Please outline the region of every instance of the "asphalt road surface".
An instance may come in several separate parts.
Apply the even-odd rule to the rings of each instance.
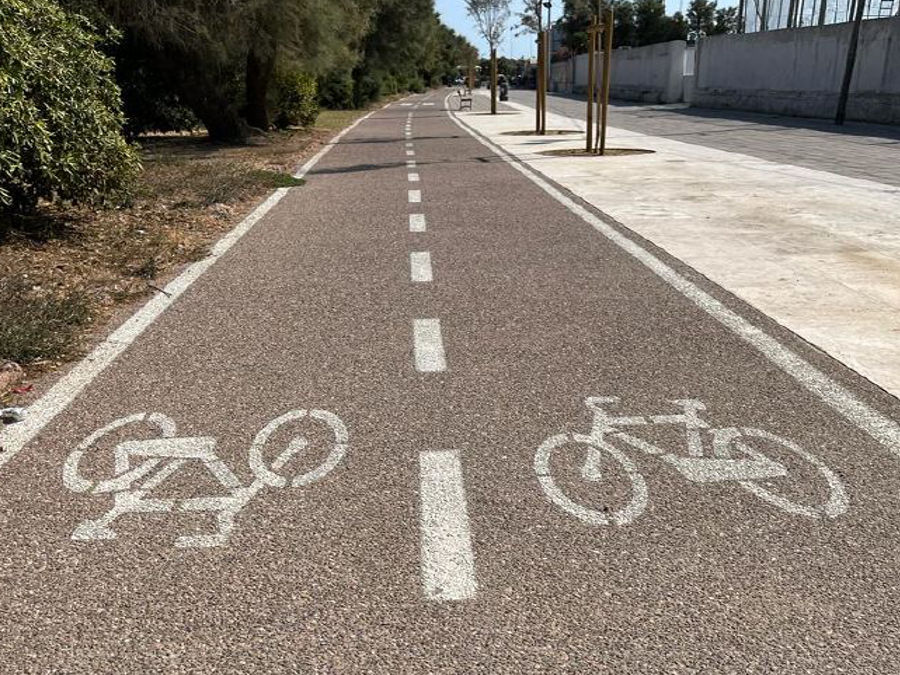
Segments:
[[[345,135],[309,172],[307,186],[276,194],[260,219],[215,249],[215,264],[189,270],[35,406],[29,427],[9,426],[0,438],[0,662],[4,671],[54,672],[241,671],[278,672],[897,672],[900,647],[899,402],[654,247],[498,155],[444,111],[443,93],[430,93],[379,110]]]

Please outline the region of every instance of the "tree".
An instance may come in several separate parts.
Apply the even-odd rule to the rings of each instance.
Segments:
[[[4,0],[0,5],[0,99],[0,211],[21,213],[33,210],[41,198],[93,204],[116,202],[125,198],[132,180],[139,168],[136,151],[123,139],[122,130],[124,122],[119,91],[113,79],[113,62],[98,49],[101,39],[92,31],[86,19],[66,12],[52,0]]]
[[[725,34],[733,34],[738,32],[738,8],[733,6],[725,8],[718,8],[715,13],[715,25],[710,35]]]
[[[686,15],[689,32],[688,35],[691,40],[695,40],[701,37],[714,34],[716,26],[715,16],[716,12],[717,4],[716,0],[692,0]]]
[[[510,15],[509,0],[466,0],[467,12],[475,20],[478,31],[489,45],[491,60],[491,114],[497,114],[497,94],[496,90],[497,78],[497,60],[496,51],[504,32]]]

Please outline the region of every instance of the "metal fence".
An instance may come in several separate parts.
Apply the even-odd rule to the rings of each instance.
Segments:
[[[755,32],[785,28],[831,24],[852,21],[858,0],[743,0],[739,6],[739,20],[744,32]],[[865,3],[863,19],[874,19],[900,16],[900,0],[859,0]]]

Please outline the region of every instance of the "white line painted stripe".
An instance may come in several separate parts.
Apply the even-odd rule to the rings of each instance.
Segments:
[[[410,232],[420,233],[426,231],[426,219],[424,214],[409,214],[409,228]]]
[[[412,142],[406,142],[405,145],[405,147],[410,148],[414,147],[414,143]]]
[[[415,151],[413,150],[406,150],[406,156],[415,156]]]
[[[421,104],[425,106],[433,106],[436,104],[433,102],[425,102]]]
[[[409,168],[416,168],[416,161],[414,160],[406,160],[406,166]]]
[[[420,190],[408,190],[408,199],[409,203],[421,203],[422,199],[421,192]]]
[[[754,348],[767,359],[860,429],[875,439],[900,459],[900,425],[863,402],[852,393],[762,330],[727,307],[667,265],[654,255],[573,200],[522,164],[520,160],[484,137],[448,109],[447,114],[459,126],[562,204],[647,267],[654,273]]]
[[[412,282],[421,283],[427,283],[433,281],[430,253],[426,252],[410,252],[410,273]]]
[[[446,370],[446,362],[439,319],[420,319],[414,321],[414,341],[416,369],[420,372],[440,372]]]
[[[166,286],[164,294],[157,294],[79,362],[44,395],[28,407],[28,415],[22,422],[0,429],[0,445],[3,449],[0,459],[1,468],[20,452],[43,428],[72,403],[91,382],[109,366],[169,307],[199,278],[225,254],[285,197],[291,188],[279,188],[232,230],[216,242],[207,257],[192,264]],[[362,117],[338,134],[293,175],[301,179],[343,136],[372,115],[374,111]]]
[[[458,450],[428,451],[420,453],[420,495],[421,559],[424,593],[429,600],[442,601],[464,600],[474,597],[477,591],[475,572],[475,561],[472,545],[460,456]]]
[[[412,106],[413,104],[414,103],[407,102],[406,103],[402,103],[399,105],[404,106]]]
[[[420,182],[420,177],[418,173],[409,173],[408,176],[408,181],[411,182]]]

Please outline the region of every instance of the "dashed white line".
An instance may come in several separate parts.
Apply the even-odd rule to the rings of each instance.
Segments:
[[[430,253],[426,251],[424,252],[414,252],[410,253],[410,271],[411,281],[417,283],[425,283],[432,282],[433,279]]]
[[[406,150],[406,156],[415,156],[415,151],[413,150]]]
[[[414,160],[407,160],[405,165],[409,168],[416,168],[416,161]]]
[[[408,181],[411,182],[420,182],[420,177],[418,173],[413,172],[408,174]]]
[[[417,214],[409,214],[409,232],[421,233],[426,231],[426,219],[424,214],[419,213]]]
[[[405,145],[405,147],[410,148],[414,147],[414,143],[410,142],[406,142]]]
[[[408,190],[408,199],[409,203],[421,203],[422,199],[421,192],[420,190]]]
[[[464,600],[474,597],[477,591],[474,556],[459,452],[455,450],[425,451],[420,454],[420,495],[421,559],[424,594],[430,601]]]
[[[446,371],[446,360],[439,319],[419,319],[414,321],[414,344],[416,369],[421,373]]]

